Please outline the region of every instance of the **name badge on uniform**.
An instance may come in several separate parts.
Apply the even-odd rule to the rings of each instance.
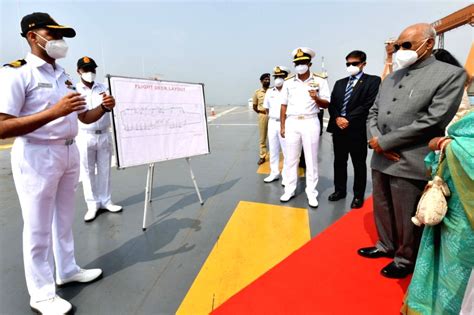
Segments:
[[[51,88],[53,87],[52,83],[45,83],[41,82],[39,83],[38,84],[38,88]]]
[[[66,79],[65,84],[67,88],[72,90],[76,90],[75,86],[73,84],[70,80],[67,80]]]

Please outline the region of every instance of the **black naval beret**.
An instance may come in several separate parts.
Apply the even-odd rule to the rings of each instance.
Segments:
[[[80,69],[88,67],[91,68],[96,68],[98,67],[96,63],[92,58],[85,56],[84,56],[77,61],[77,68]]]
[[[260,81],[261,81],[268,77],[269,79],[270,77],[270,73],[265,73],[260,76]]]
[[[70,27],[58,24],[49,14],[40,12],[34,12],[34,13],[24,16],[21,21],[21,32],[22,30],[21,36],[25,37],[28,32],[35,29],[42,28],[50,29],[59,31],[64,37],[75,37],[76,33],[74,29]]]

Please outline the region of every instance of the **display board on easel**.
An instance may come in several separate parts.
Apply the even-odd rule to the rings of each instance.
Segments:
[[[188,164],[191,178],[201,205],[204,204],[190,163],[190,157],[210,153],[204,92],[204,84],[154,80],[108,75],[109,91],[115,97],[116,105],[112,113],[113,130],[118,169],[134,166],[148,165],[148,170],[146,182],[143,223],[142,229],[146,230],[146,223],[148,206],[152,199],[152,191],[155,163],[158,162],[184,158]]]
[[[110,90],[116,101],[116,106],[112,114],[117,158],[117,167],[122,168],[206,154],[210,153],[207,126],[207,122],[203,84],[163,81],[113,76],[108,76]]]

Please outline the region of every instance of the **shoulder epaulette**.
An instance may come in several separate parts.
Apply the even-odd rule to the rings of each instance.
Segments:
[[[287,80],[294,78],[296,76],[293,74],[284,79]]]
[[[313,75],[321,78],[325,79],[329,76],[328,75],[324,73],[314,72],[313,71]]]
[[[5,66],[6,66],[14,68],[18,68],[26,64],[27,63],[25,59],[20,59],[18,60],[17,60],[7,64],[2,65]]]

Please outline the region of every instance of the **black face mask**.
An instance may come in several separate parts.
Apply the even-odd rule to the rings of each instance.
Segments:
[[[263,82],[262,85],[264,88],[268,88],[270,86],[270,82]]]

